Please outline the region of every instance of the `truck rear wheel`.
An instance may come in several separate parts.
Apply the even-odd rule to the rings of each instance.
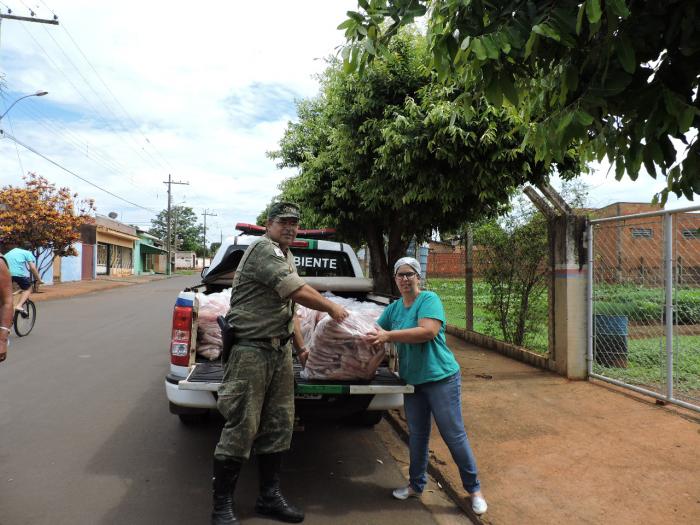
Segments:
[[[201,413],[196,413],[178,414],[181,423],[186,426],[198,426],[204,424],[208,418],[208,412],[203,412]]]
[[[380,422],[385,412],[383,411],[369,411],[365,411],[356,413],[352,415],[348,418],[348,422],[355,425],[361,426],[372,427]]]

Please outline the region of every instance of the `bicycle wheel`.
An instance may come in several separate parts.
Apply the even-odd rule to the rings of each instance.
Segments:
[[[18,337],[22,337],[28,335],[33,328],[36,318],[36,309],[35,305],[31,300],[27,300],[24,305],[22,311],[15,311],[14,320],[14,330]]]

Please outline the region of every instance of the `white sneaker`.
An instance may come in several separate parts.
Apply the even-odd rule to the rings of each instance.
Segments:
[[[488,507],[486,502],[483,496],[471,496],[471,504],[473,512],[478,515],[482,515],[486,512]]]
[[[395,489],[392,493],[393,497],[400,500],[405,500],[409,498],[420,498],[421,493],[416,492],[409,484],[408,486]]]

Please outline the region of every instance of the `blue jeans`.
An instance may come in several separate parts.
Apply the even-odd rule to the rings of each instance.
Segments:
[[[461,408],[461,376],[459,371],[453,375],[439,381],[415,385],[415,392],[404,396],[404,407],[409,429],[409,443],[410,455],[409,482],[415,491],[421,493],[424,489],[427,482],[426,474],[429,452],[429,442],[431,430],[431,413],[435,421],[439,431],[449,449],[453,459],[458,467],[464,489],[471,494],[480,490],[476,462],[464,426]]]

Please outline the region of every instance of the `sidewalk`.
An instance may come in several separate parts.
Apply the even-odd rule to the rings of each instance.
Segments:
[[[39,292],[31,294],[31,300],[35,302],[40,302],[50,300],[59,299],[131,285],[169,278],[169,276],[158,274],[152,275],[135,275],[122,277],[112,276],[100,276],[95,280],[74,281],[62,283],[56,283],[52,285],[42,285]]]
[[[598,383],[569,380],[448,336],[448,343],[462,367],[462,390],[463,412],[469,437],[476,454],[484,494],[489,504],[489,510],[480,521],[500,525],[542,523],[681,524],[700,523],[700,416],[694,412],[668,406],[657,406],[653,400]],[[477,524],[480,519],[472,514],[456,468],[447,448],[434,426],[431,442],[431,472]],[[402,410],[390,413],[390,422],[405,436],[406,426]]]

